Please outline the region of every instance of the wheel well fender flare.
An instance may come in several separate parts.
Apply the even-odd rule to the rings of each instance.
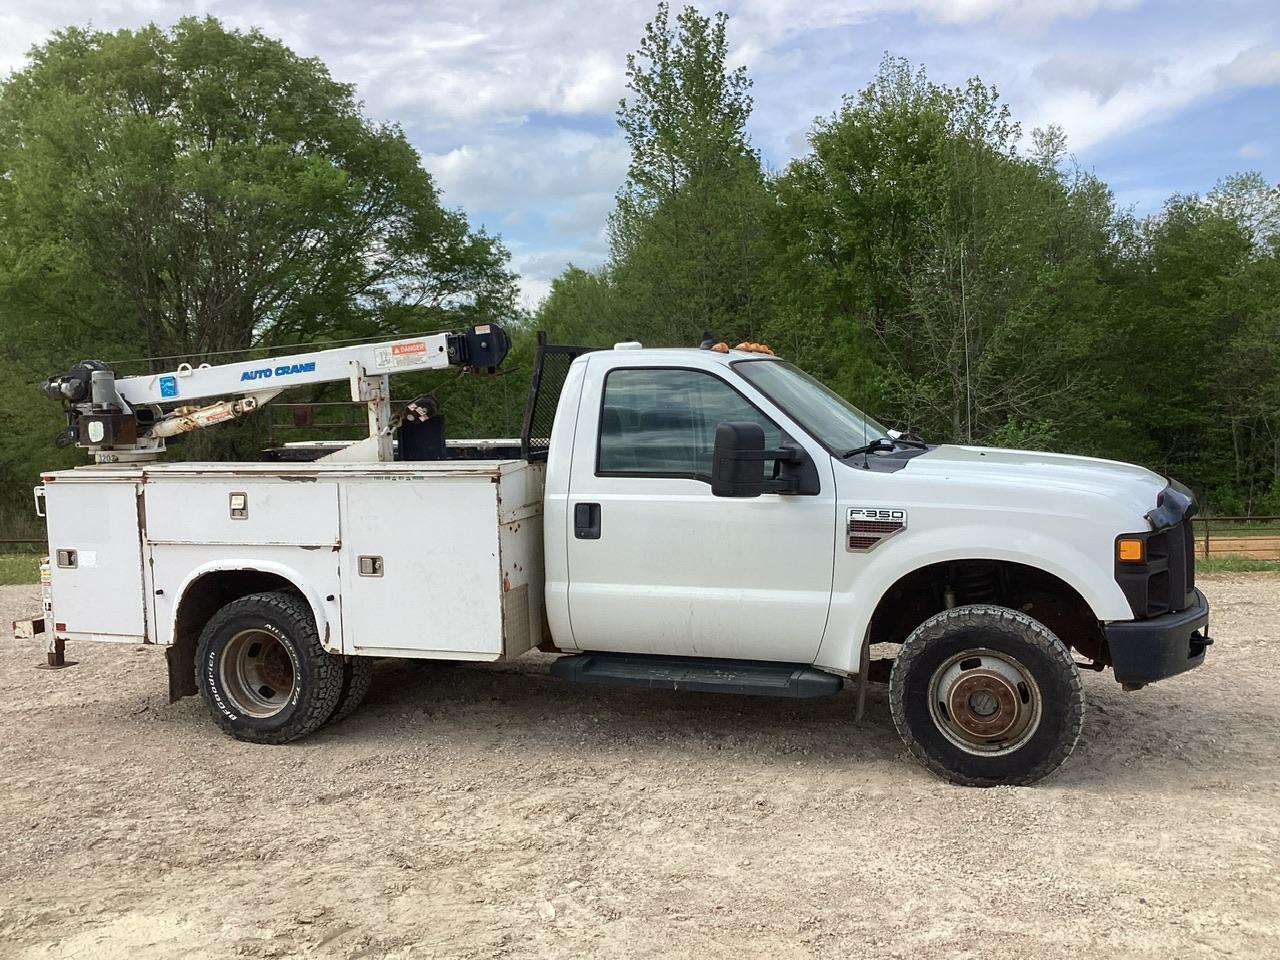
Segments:
[[[297,570],[287,564],[257,559],[253,560],[230,560],[212,561],[199,565],[189,572],[178,588],[170,628],[170,636],[176,640],[176,630],[184,603],[188,601],[196,584],[207,577],[221,573],[257,573],[269,575],[283,581],[306,600],[315,618],[318,634],[327,649],[340,645],[333,642],[334,625],[325,608],[323,599]]]
[[[953,562],[990,562],[1026,568],[1061,583],[1093,616],[1098,617],[1097,592],[1091,597],[1079,579],[1057,564],[1045,563],[1042,558],[1006,550],[952,550],[917,557],[915,562],[894,567],[892,573],[886,573],[877,578],[875,587],[866,591],[876,599],[863,614],[850,640],[850,648],[845,653],[857,678],[855,717],[860,721],[864,714],[873,626],[890,595],[899,585],[932,567],[943,568]]]
[[[986,528],[959,525],[933,534],[950,542],[921,553],[918,538],[893,538],[872,554],[872,560],[851,585],[835,587],[832,610],[834,614],[843,601],[845,608],[837,633],[827,629],[816,664],[856,672],[861,665],[873,617],[895,585],[922,568],[957,561],[988,561],[1012,563],[1033,568],[1058,579],[1074,590],[1100,621],[1132,618],[1132,611],[1108,564],[1101,570],[1097,558],[1090,558],[1067,543],[1033,535],[1015,547],[994,541]],[[1080,577],[1079,570],[1099,571],[1095,577]]]
[[[324,600],[297,570],[285,563],[258,559],[232,559],[205,562],[189,571],[175,592],[175,601],[168,627],[168,643],[166,653],[169,669],[169,694],[171,702],[197,692],[193,679],[195,646],[199,631],[184,628],[184,621],[194,615],[203,622],[221,605],[205,598],[201,583],[210,588],[215,581],[223,587],[234,578],[235,586],[230,597],[218,590],[218,599],[227,602],[240,596],[272,590],[289,589],[301,596],[311,609],[322,645],[332,653],[341,653],[341,624],[326,611]]]

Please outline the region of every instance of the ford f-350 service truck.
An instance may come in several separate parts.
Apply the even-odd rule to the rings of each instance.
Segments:
[[[238,739],[283,744],[352,712],[368,687],[373,657],[510,660],[535,647],[561,653],[550,670],[567,681],[791,697],[828,696],[853,683],[860,716],[867,681],[888,663],[871,659],[872,644],[898,645],[888,677],[892,720],[912,754],[933,772],[964,784],[1032,783],[1058,767],[1071,752],[1083,726],[1081,667],[1110,670],[1130,690],[1201,665],[1209,640],[1206,598],[1194,585],[1193,498],[1185,487],[1137,466],[1071,456],[919,442],[889,431],[791,364],[758,349],[644,349],[632,342],[601,350],[540,344],[521,441],[443,441],[431,403],[411,404],[407,416],[390,417],[386,376],[407,368],[496,366],[507,346],[500,329],[459,334],[316,353],[267,363],[179,369],[170,374],[116,380],[108,367],[88,361],[44,386],[69,406],[68,440],[94,451],[98,464],[44,474],[37,498],[47,512],[51,575],[43,622],[52,661],[69,641],[102,640],[156,645],[167,650],[171,698],[200,693],[220,727]],[[289,383],[346,378],[370,410],[370,438],[317,459],[255,463],[155,462],[164,437],[246,413]],[[239,393],[238,400],[172,409],[174,404]]]

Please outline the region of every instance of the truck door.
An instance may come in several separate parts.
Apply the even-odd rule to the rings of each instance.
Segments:
[[[713,497],[709,483],[715,427],[726,420],[754,420],[765,426],[767,446],[777,447],[783,429],[720,374],[696,368],[623,367],[610,370],[603,383],[585,387],[574,446],[567,518],[569,616],[577,649],[811,663],[825,629],[832,587],[835,501],[829,456],[815,456],[823,488],[817,496],[766,495],[751,499]]]

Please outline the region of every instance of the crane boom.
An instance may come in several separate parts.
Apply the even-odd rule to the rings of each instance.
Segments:
[[[217,365],[182,365],[166,373],[121,378],[115,381],[116,392],[128,405],[165,404],[237,395],[275,394],[286,388],[349,380],[353,362],[368,376],[445,368],[457,362],[457,352],[450,354],[450,333],[431,335],[296,354],[273,358]]]
[[[49,378],[40,385],[44,395],[65,402],[69,426],[55,438],[59,445],[75,445],[93,452],[98,463],[154,459],[165,449],[166,438],[234,419],[259,408],[287,388],[346,380],[351,384],[352,400],[369,405],[370,437],[343,454],[343,458],[391,459],[390,374],[459,367],[474,370],[497,368],[511,345],[507,334],[498,324],[483,324],[467,329],[226,364],[181,364],[172,371],[117,379],[109,365],[96,361],[82,361],[63,376]],[[216,398],[236,398],[195,405]]]

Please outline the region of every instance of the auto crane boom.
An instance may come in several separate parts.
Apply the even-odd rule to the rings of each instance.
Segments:
[[[42,393],[65,404],[69,425],[54,438],[59,446],[75,445],[92,452],[99,463],[130,462],[155,459],[164,451],[166,438],[234,419],[257,409],[287,388],[348,380],[353,401],[369,405],[369,437],[326,458],[350,460],[392,460],[389,374],[459,367],[465,370],[494,370],[509,352],[510,339],[501,326],[490,322],[467,329],[227,364],[181,364],[172,371],[117,379],[110,365],[90,359],[74,365],[67,374],[46,379],[39,387]]]

